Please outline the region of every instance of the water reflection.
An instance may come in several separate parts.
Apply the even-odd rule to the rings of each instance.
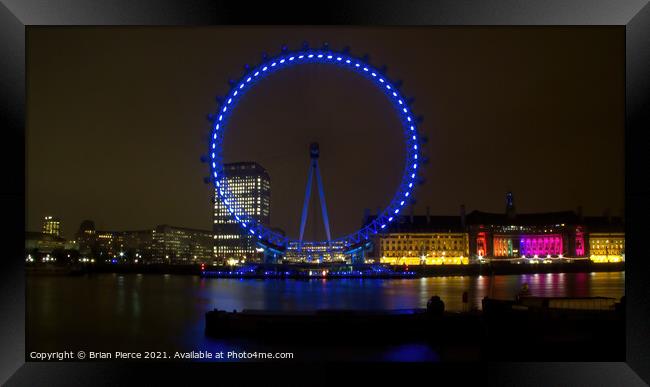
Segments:
[[[41,350],[83,349],[102,350],[166,350],[176,348],[188,350],[253,350],[241,344],[207,339],[204,334],[204,313],[215,308],[230,310],[255,309],[281,310],[346,309],[387,309],[424,308],[430,296],[439,295],[443,300],[448,311],[463,311],[462,293],[468,291],[470,307],[480,308],[482,298],[486,296],[503,299],[512,299],[524,283],[528,283],[532,296],[602,296],[620,298],[624,293],[625,272],[606,273],[537,274],[465,277],[459,276],[410,279],[264,280],[214,279],[175,275],[120,275],[106,274],[75,277],[27,277],[27,311],[28,349]],[[395,349],[385,355],[407,358],[416,352],[427,358],[435,358],[435,354],[425,353],[417,346]]]

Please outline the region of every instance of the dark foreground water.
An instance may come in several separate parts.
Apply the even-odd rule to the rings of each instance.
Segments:
[[[437,277],[417,279],[402,279],[270,280],[207,279],[185,275],[98,274],[75,277],[59,276],[27,276],[27,352],[72,350],[101,351],[215,351],[296,350],[292,348],[269,348],[257,343],[209,339],[204,336],[204,313],[215,308],[228,310],[257,309],[276,310],[425,308],[428,298],[437,294],[445,301],[446,310],[463,311],[462,294],[466,290],[469,295],[469,307],[480,307],[480,300],[485,296],[511,300],[525,282],[534,296],[601,296],[619,298],[624,295],[625,272],[603,272],[598,273],[566,273],[465,277]],[[342,355],[340,350],[321,348],[316,351],[296,351],[296,359],[362,360],[438,360],[439,354],[425,345],[414,343],[395,346],[381,346],[379,338],[377,348],[351,350]],[[309,342],[318,343],[318,331],[314,333]]]

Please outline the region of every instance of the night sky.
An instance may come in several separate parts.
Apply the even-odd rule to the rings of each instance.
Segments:
[[[202,182],[210,169],[198,159],[207,152],[209,127],[206,114],[216,110],[215,95],[223,96],[229,88],[227,80],[241,77],[244,64],[258,64],[262,51],[277,55],[282,44],[298,49],[304,40],[317,47],[328,41],[332,50],[350,46],[353,56],[369,53],[371,65],[386,65],[388,78],[403,81],[402,93],[415,99],[413,113],[425,117],[419,130],[430,138],[423,151],[430,160],[423,173],[426,182],[416,191],[416,213],[457,214],[461,203],[469,210],[503,212],[505,191],[513,190],[518,212],[573,210],[581,204],[585,214],[622,213],[624,204],[624,31],[623,27],[523,28],[342,28],[334,27],[78,28],[28,28],[26,164],[27,230],[40,230],[42,216],[54,215],[62,218],[64,236],[71,237],[83,219],[93,219],[100,230],[147,230],[160,223],[210,230],[212,219],[211,186]],[[333,237],[352,231],[360,225],[364,209],[387,205],[396,189],[403,169],[404,148],[399,120],[387,98],[368,81],[355,74],[328,65],[303,65],[278,72],[265,79],[245,96],[232,115],[224,143],[226,161],[257,161],[269,171],[272,182],[272,225],[286,230],[289,236],[296,237],[309,164],[308,146],[313,140],[321,143],[321,165]]]

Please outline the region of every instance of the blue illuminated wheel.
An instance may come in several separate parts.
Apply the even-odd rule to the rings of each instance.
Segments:
[[[211,169],[211,177],[219,198],[231,214],[245,231],[257,237],[261,242],[283,247],[298,241],[284,236],[253,220],[239,205],[227,186],[223,170],[222,145],[224,133],[228,125],[228,119],[243,96],[269,74],[302,64],[328,64],[359,74],[373,83],[388,97],[400,117],[406,148],[406,164],[397,192],[389,204],[371,223],[352,233],[333,240],[331,245],[355,246],[367,240],[373,235],[383,230],[393,221],[412,198],[418,177],[418,169],[420,161],[420,152],[419,137],[415,118],[406,100],[401,94],[397,86],[380,71],[362,59],[353,57],[344,52],[336,52],[327,48],[315,49],[305,47],[298,51],[288,51],[284,48],[282,53],[274,57],[265,59],[262,63],[250,69],[237,81],[232,83],[232,88],[224,98],[219,100],[219,108],[217,112],[208,116],[212,124],[209,149],[209,161]]]

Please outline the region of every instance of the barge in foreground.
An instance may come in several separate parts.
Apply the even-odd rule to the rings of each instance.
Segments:
[[[216,309],[206,313],[206,336],[224,339],[242,338],[264,342],[272,342],[298,346],[371,346],[380,343],[420,343],[429,345],[447,353],[462,349],[472,348],[482,359],[503,360],[562,360],[621,361],[625,356],[624,301],[601,297],[575,298],[522,297],[516,301],[484,298],[483,310],[460,313],[446,312],[442,308],[431,305],[426,309],[380,310],[324,310],[289,312],[249,310],[228,312]]]

